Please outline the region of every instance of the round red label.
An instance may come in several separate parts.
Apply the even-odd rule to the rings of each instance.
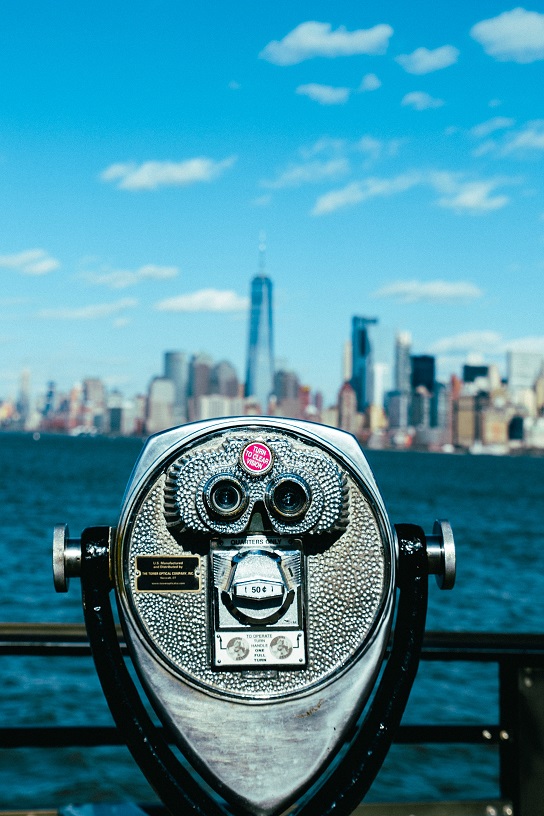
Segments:
[[[243,449],[241,456],[241,461],[242,465],[246,471],[252,474],[259,474],[266,473],[272,467],[273,461],[273,455],[271,450],[264,443],[256,442],[252,442]]]

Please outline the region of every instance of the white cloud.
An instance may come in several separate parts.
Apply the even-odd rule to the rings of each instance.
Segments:
[[[336,87],[313,83],[301,85],[296,88],[297,94],[306,96],[322,105],[329,105],[344,104],[348,99],[351,92],[349,88],[345,87]]]
[[[431,97],[427,92],[419,91],[415,91],[409,93],[404,96],[401,102],[401,106],[408,106],[419,111],[436,108],[440,107],[444,105],[444,101],[440,99]]]
[[[349,163],[346,158],[337,158],[326,161],[322,161],[316,160],[296,165],[291,165],[275,179],[262,182],[262,185],[270,189],[280,189],[290,187],[297,187],[303,184],[310,183],[314,183],[333,178],[337,178],[349,171]]]
[[[264,207],[270,205],[272,201],[272,197],[269,193],[255,198],[251,202],[253,206]]]
[[[367,92],[372,91],[379,89],[382,85],[382,83],[375,73],[369,73],[364,76],[359,87],[359,91],[363,92]]]
[[[458,212],[467,212],[473,214],[479,214],[499,209],[509,203],[509,197],[503,194],[499,195],[493,195],[495,190],[506,182],[502,179],[494,179],[470,181],[463,181],[448,173],[438,173],[431,176],[431,182],[439,192],[444,193],[437,201],[439,206],[452,209]]]
[[[156,311],[187,312],[233,312],[247,310],[250,300],[244,296],[240,296],[231,290],[218,290],[210,288],[197,291],[190,294],[173,297],[156,303],[154,307]]]
[[[537,60],[544,59],[544,14],[517,7],[511,11],[504,12],[496,17],[481,21],[473,26],[470,31],[470,36],[482,45],[486,53],[500,61],[512,61],[520,63],[530,63]]]
[[[311,213],[315,217],[363,202],[372,198],[388,196],[406,191],[417,186],[426,186],[441,194],[436,204],[460,213],[479,214],[499,209],[507,204],[510,199],[505,195],[493,195],[495,190],[503,185],[516,183],[516,179],[503,178],[499,177],[481,180],[466,180],[461,175],[445,171],[412,171],[390,178],[369,177],[360,181],[354,181],[342,188],[330,191],[318,198]]]
[[[51,256],[44,249],[34,249],[30,250],[26,250],[16,254],[0,256],[0,267],[14,269],[25,275],[38,276],[46,274],[55,270],[61,267],[59,261]]]
[[[436,280],[424,282],[412,280],[410,281],[397,281],[382,287],[372,294],[375,298],[391,298],[405,303],[428,302],[453,302],[473,300],[483,296],[482,289],[468,282],[450,282],[442,280]]]
[[[228,83],[228,88],[231,90],[238,90],[241,88],[241,84],[238,82],[234,80],[233,80]]]
[[[544,120],[536,120],[529,123],[521,130],[509,135],[501,151],[504,156],[514,152],[519,152],[539,150],[544,150]]]
[[[355,145],[356,149],[366,154],[371,158],[376,159],[382,156],[392,157],[397,155],[401,145],[406,141],[403,139],[397,139],[381,140],[367,134],[360,139]]]
[[[90,282],[94,284],[107,286],[113,289],[121,289],[133,286],[144,280],[164,280],[171,279],[177,276],[179,272],[178,268],[174,266],[162,266],[149,264],[140,267],[135,270],[107,270],[100,272],[89,273],[85,274],[85,278]]]
[[[506,129],[511,127],[515,124],[515,120],[507,117],[498,116],[474,126],[471,130],[470,133],[477,138],[483,138],[498,130]]]
[[[356,204],[364,200],[360,182],[352,182],[343,188],[331,191],[323,195],[318,198],[311,213],[314,216],[326,214],[342,208]]]
[[[406,173],[390,179],[376,178],[368,178],[359,182],[353,182],[341,189],[328,192],[318,198],[311,213],[314,216],[318,216],[377,197],[387,196],[408,190],[421,182],[421,174],[413,173]]]
[[[544,354],[544,336],[526,336],[528,337],[519,338],[505,342],[505,350],[510,351],[516,351],[540,354]]]
[[[453,46],[449,45],[444,46],[431,50],[421,47],[410,54],[400,55],[394,59],[409,73],[417,75],[421,75],[445,68],[457,62],[459,54],[459,50]]]
[[[128,190],[153,190],[163,186],[185,186],[200,182],[209,182],[219,177],[236,162],[236,156],[231,156],[221,161],[217,161],[204,157],[199,157],[179,162],[162,161],[148,161],[138,165],[132,163],[122,164],[114,164],[104,170],[100,176],[101,180],[108,182],[118,181],[117,188]]]
[[[48,319],[71,320],[91,320],[114,316],[127,309],[133,308],[137,305],[138,301],[132,298],[126,298],[110,303],[95,304],[81,307],[71,308],[61,308],[43,309],[38,313],[38,317]]]
[[[383,141],[369,135],[365,135],[358,141],[358,147],[362,152],[367,154],[376,159],[382,152],[383,148]]]
[[[387,49],[393,30],[388,24],[379,24],[370,29],[349,31],[342,25],[333,32],[331,24],[314,21],[308,21],[299,25],[279,41],[272,41],[260,52],[259,57],[277,65],[283,66],[296,64],[315,57],[326,57],[330,58],[360,54],[383,54]]]
[[[471,155],[477,158],[493,153],[496,149],[497,145],[495,141],[490,139],[482,142],[471,152]]]
[[[499,186],[516,183],[516,179],[496,177],[490,179],[466,180],[460,174],[443,171],[429,174],[429,184],[442,196],[437,202],[439,206],[453,209],[459,212],[467,212],[473,214],[480,214],[501,208],[509,202],[509,197],[505,195],[492,195]]]
[[[300,153],[303,158],[308,159],[312,158],[316,155],[323,153],[336,154],[344,152],[349,143],[344,139],[337,139],[325,136],[318,139],[314,144],[301,148]]]

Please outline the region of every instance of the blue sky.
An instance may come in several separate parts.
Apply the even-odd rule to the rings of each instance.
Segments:
[[[87,376],[100,376],[129,395],[142,390],[161,369],[163,350],[203,351],[234,362],[243,378],[247,343],[247,300],[251,277],[257,272],[259,233],[266,232],[266,268],[275,285],[276,358],[333,401],[340,383],[342,349],[353,313],[380,318],[375,337],[378,360],[390,362],[395,331],[410,330],[414,353],[436,353],[442,378],[458,371],[467,357],[503,364],[507,348],[544,351],[543,291],[544,265],[544,4],[418,2],[229,4],[203,3],[192,9],[175,2],[120,3],[20,0],[3,4],[0,13],[0,397],[15,395],[21,370],[29,367],[36,393],[52,378],[64,389]]]

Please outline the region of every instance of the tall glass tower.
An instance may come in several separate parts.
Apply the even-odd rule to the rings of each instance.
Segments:
[[[246,396],[256,399],[263,414],[267,413],[269,398],[273,391],[274,366],[273,347],[273,332],[272,281],[264,274],[264,242],[261,238],[259,249],[260,255],[259,274],[252,280],[251,290],[250,322],[246,382]]]
[[[357,316],[352,316],[352,375],[351,384],[356,394],[357,400],[357,412],[364,412],[372,400],[372,380],[373,372],[372,367],[373,363],[372,350],[368,328],[378,322],[376,318],[368,318]]]

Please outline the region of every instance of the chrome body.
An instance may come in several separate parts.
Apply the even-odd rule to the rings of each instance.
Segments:
[[[194,423],[150,437],[128,483],[112,556],[113,577],[126,636],[142,683],[161,719],[204,777],[227,787],[230,796],[262,816],[281,810],[317,778],[328,761],[343,745],[369,697],[381,665],[392,624],[396,565],[396,540],[370,468],[355,438],[341,431],[306,422],[273,418],[240,417]],[[236,470],[241,448],[253,441],[272,451],[273,467],[267,463],[264,474],[247,475],[249,502],[242,516],[231,521],[206,517],[199,491],[218,473],[231,472],[243,481],[243,471]],[[283,521],[271,512],[261,530],[268,488],[286,467],[308,485],[311,498],[306,515]],[[159,559],[152,568],[166,576],[174,562],[181,573],[191,573],[183,589],[170,590],[167,576],[149,591],[138,589],[142,565],[149,554]],[[266,594],[266,603],[247,597]],[[349,500],[349,518],[343,502]]]

